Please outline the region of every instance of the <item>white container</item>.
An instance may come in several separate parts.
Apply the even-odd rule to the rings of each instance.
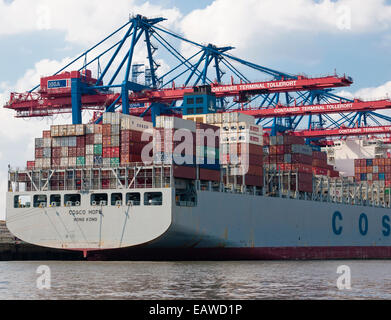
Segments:
[[[85,133],[88,134],[94,134],[95,132],[95,125],[93,124],[87,124],[85,128]]]
[[[128,115],[123,115],[121,119],[121,130],[130,130],[142,132],[145,130],[152,130],[153,126],[152,122],[144,121],[142,118],[134,116]],[[162,117],[157,117],[157,123],[160,123],[161,119],[158,119]],[[157,126],[158,128],[163,126]]]
[[[61,157],[63,158],[68,157],[68,147],[61,147]]]
[[[51,168],[51,158],[45,158],[43,159],[42,160],[42,168],[49,169],[47,168]]]
[[[120,125],[114,124],[112,125],[111,126],[111,135],[119,135],[120,133]]]
[[[50,138],[44,138],[43,141],[43,147],[46,148],[50,148],[52,145],[52,139]]]
[[[156,126],[157,128],[174,129],[187,129],[191,131],[192,132],[196,132],[196,123],[192,121],[187,120],[175,117],[161,116],[160,116],[158,121]]]
[[[209,124],[213,124],[215,123],[215,119],[214,114],[206,114],[206,123]]]
[[[69,157],[68,160],[68,165],[71,167],[76,167],[77,159],[76,157]]]
[[[76,131],[75,129],[76,132],[75,133],[76,136],[81,136],[85,135],[85,125],[81,124],[77,125],[75,127]]]
[[[57,125],[52,125],[51,128],[51,137],[58,137],[59,135],[59,126]]]
[[[370,181],[373,179],[373,174],[372,173],[368,173],[367,176],[367,180]]]
[[[67,125],[66,128],[67,126],[66,135],[69,136],[75,136],[76,134],[76,125]]]
[[[110,167],[111,165],[111,159],[109,158],[103,158],[103,167]]]
[[[94,144],[102,144],[103,138],[102,139],[102,134],[96,134],[95,132],[94,137]]]
[[[228,134],[230,143],[245,143],[257,145],[263,145],[263,141],[262,136],[250,134],[248,131],[244,131],[242,132],[230,133]]]
[[[53,138],[52,141],[52,147],[61,147],[61,138],[55,137],[57,138]]]
[[[111,138],[111,146],[114,147],[119,147],[120,145],[120,136],[118,135],[112,135]]]
[[[86,155],[94,155],[94,145],[86,145]]]
[[[214,115],[214,123],[219,124],[221,124],[223,122],[222,119],[222,113],[216,113],[211,115]]]
[[[94,162],[94,156],[92,155],[87,155],[86,158],[86,166],[90,166],[89,167],[93,166]]]
[[[60,166],[63,167],[68,167],[68,159],[67,157],[63,157],[61,158],[60,159]]]
[[[41,158],[37,159],[35,159],[35,168],[41,169],[43,165],[43,159]]]
[[[68,129],[67,130],[67,125],[60,125],[59,128],[59,136],[64,137],[68,136],[67,135]]]
[[[237,129],[239,132],[245,130],[249,130],[250,133],[256,135],[263,135],[263,130],[262,126],[257,125],[244,122],[240,122],[238,123],[237,124]],[[231,126],[232,128],[232,125]]]
[[[68,140],[68,146],[71,147],[76,147],[77,145],[77,140],[76,136],[71,136],[73,137],[69,137]]]

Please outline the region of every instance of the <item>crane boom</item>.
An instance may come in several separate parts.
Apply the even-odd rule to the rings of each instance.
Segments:
[[[354,102],[340,103],[326,104],[310,105],[306,105],[290,107],[281,107],[262,109],[252,109],[242,110],[238,111],[238,112],[253,116],[256,118],[266,118],[285,117],[302,115],[327,114],[343,112],[364,112],[391,108],[391,100],[387,99],[371,101],[365,101],[355,100]]]
[[[362,135],[381,134],[391,134],[391,126],[375,126],[373,127],[349,128],[330,129],[314,130],[308,130],[298,131],[292,132],[292,135],[307,138],[311,138],[339,136],[358,136]]]

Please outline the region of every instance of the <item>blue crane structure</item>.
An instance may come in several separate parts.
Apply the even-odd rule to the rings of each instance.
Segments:
[[[139,15],[130,17],[129,21],[98,43],[81,54],[51,76],[41,79],[41,83],[26,93],[12,93],[10,101],[5,107],[17,111],[17,117],[35,117],[48,116],[58,113],[71,112],[73,124],[82,123],[82,110],[94,110],[99,112],[93,120],[99,123],[101,112],[113,112],[121,107],[123,114],[134,114],[143,116],[150,112],[154,116],[162,113],[181,112],[184,94],[191,92],[199,86],[210,86],[216,95],[216,112],[250,111],[257,119],[257,123],[271,130],[272,135],[282,131],[305,131],[307,137],[311,138],[311,131],[328,130],[340,128],[379,127],[391,123],[391,117],[377,110],[391,108],[391,101],[387,100],[367,102],[368,108],[354,107],[357,101],[334,94],[335,87],[345,87],[354,83],[350,77],[334,75],[322,78],[311,78],[279,71],[236,57],[230,53],[234,48],[229,46],[219,47],[211,44],[205,45],[187,39],[182,36],[159,25],[165,18],[149,18]],[[262,112],[269,109],[311,106],[321,106],[331,104],[351,104],[352,108],[331,113],[303,112],[294,114],[281,112],[272,117],[263,117]],[[164,49],[169,60],[176,61],[172,68],[160,72],[161,63],[157,58],[157,46]],[[145,65],[136,60],[135,53],[143,39],[146,56]],[[192,47],[192,53],[187,57],[177,48],[182,44]],[[264,84],[251,82],[249,72],[253,76],[267,78]],[[94,79],[89,68],[96,64],[97,75]],[[143,72],[145,79],[144,84],[137,80]],[[74,68],[78,64],[77,71],[65,72],[68,68]],[[179,87],[175,84],[179,82],[184,84]],[[139,71],[145,66],[145,71]],[[313,139],[319,139],[317,134]]]

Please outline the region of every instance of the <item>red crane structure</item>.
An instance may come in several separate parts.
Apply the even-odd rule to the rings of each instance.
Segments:
[[[10,100],[4,107],[16,111],[16,117],[22,118],[50,116],[61,113],[72,113],[73,123],[82,123],[82,110],[92,110],[101,112],[112,112],[121,107],[123,113],[143,116],[148,113],[155,115],[164,112],[180,112],[185,95],[196,92],[199,86],[210,85],[210,92],[215,96],[217,112],[240,112],[252,115],[258,119],[258,123],[271,130],[272,135],[282,131],[289,131],[296,135],[316,139],[328,137],[354,135],[382,134],[391,133],[391,117],[376,111],[391,109],[391,100],[385,99],[372,101],[352,100],[336,95],[332,90],[352,85],[353,81],[351,77],[334,75],[321,77],[311,77],[280,72],[236,57],[227,53],[232,47],[220,48],[210,44],[206,46],[184,38],[177,34],[158,26],[163,18],[150,19],[137,15],[96,45],[86,51],[52,76],[42,78],[39,85],[25,93],[11,93]],[[153,44],[153,39],[180,63],[160,76],[158,70],[160,66],[156,57],[157,46]],[[134,63],[134,51],[137,44],[144,34],[148,62],[143,73],[139,70],[143,65]],[[196,48],[195,54],[187,58],[168,41],[166,37],[189,44]],[[121,40],[113,44],[91,59],[90,54],[124,30],[126,31]],[[259,72],[270,77],[270,81],[250,81],[242,68],[250,68],[252,73]],[[96,77],[93,77],[90,67],[95,61],[98,65]],[[109,56],[108,62],[102,70],[100,62],[103,57]],[[231,77],[229,83],[222,78],[229,72]],[[138,79],[140,74],[144,74],[145,82],[141,83]],[[214,64],[215,73],[212,80],[210,70]],[[82,68],[73,68],[77,62],[82,62]],[[119,75],[124,75],[124,80],[118,81]],[[184,86],[175,86],[181,80]],[[115,61],[119,62],[117,68],[113,67]],[[125,48],[125,44],[130,42],[129,49]],[[115,60],[122,54],[124,59]],[[99,116],[93,120],[99,121]],[[74,71],[67,71],[71,67]]]

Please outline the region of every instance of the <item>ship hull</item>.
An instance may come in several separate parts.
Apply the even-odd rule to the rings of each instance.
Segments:
[[[391,209],[384,208],[313,201],[268,197],[220,192],[197,191],[197,205],[193,207],[178,206],[175,202],[175,189],[166,188],[154,190],[148,189],[140,192],[163,192],[163,206],[131,208],[110,206],[105,208],[95,221],[78,220],[68,212],[72,209],[64,208],[57,208],[50,210],[37,209],[33,215],[9,208],[7,215],[7,226],[13,234],[25,241],[37,245],[61,249],[84,251],[90,259],[101,260],[241,260],[326,259],[391,259]],[[12,203],[13,193],[9,193],[8,203]],[[119,190],[104,190],[109,194]]]

